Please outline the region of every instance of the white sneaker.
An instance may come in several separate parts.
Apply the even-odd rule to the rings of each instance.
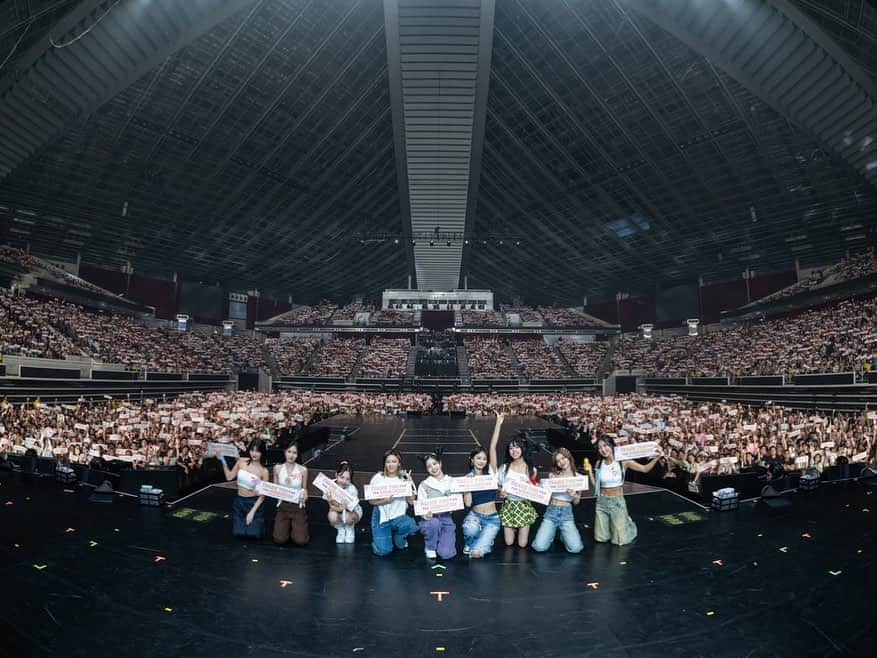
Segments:
[[[346,543],[346,539],[347,535],[345,527],[347,526],[341,525],[336,526],[337,531],[336,542],[338,544]]]
[[[425,549],[425,554],[428,559],[435,559],[437,558],[437,554],[435,550],[427,549]]]
[[[355,543],[355,527],[352,523],[345,526],[346,532],[345,538],[346,543],[350,544]]]

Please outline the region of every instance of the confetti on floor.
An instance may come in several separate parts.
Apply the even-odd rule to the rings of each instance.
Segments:
[[[165,607],[163,610],[166,612],[170,613],[173,612],[173,609],[169,607]]]
[[[40,571],[44,570],[48,565],[44,564],[42,565],[34,564],[33,567]]]
[[[168,558],[159,555],[155,557],[154,562],[156,563],[164,561]]]
[[[842,570],[832,571],[830,569],[828,573],[833,576],[837,576],[842,574]]]
[[[89,544],[91,548],[98,546],[98,542],[94,541],[95,540],[90,540]]]
[[[592,588],[590,589],[597,590],[599,587],[599,582],[590,582],[592,583],[587,583],[587,587]]]
[[[782,547],[781,546],[778,550],[781,552],[786,553],[788,552],[788,547],[786,546]]]
[[[806,532],[802,534],[801,537],[807,539],[811,539],[812,537],[813,536],[809,533],[806,533]]]
[[[618,563],[620,564],[619,565],[623,566],[627,565],[627,563],[626,561],[622,561]]]
[[[714,565],[719,566],[723,566],[723,560],[719,559],[712,561],[713,566]]]
[[[434,591],[429,593],[432,595],[437,596],[437,600],[438,602],[442,602],[443,600],[443,596],[449,596],[451,592],[443,591]]]
[[[706,616],[713,616],[716,614],[715,611],[707,611],[706,614]]]
[[[292,584],[294,582],[292,581],[284,580],[280,580],[279,582],[281,588],[285,588]]]
[[[260,561],[257,559],[251,559],[251,563],[257,563]]]
[[[75,532],[75,529],[71,527],[68,527],[65,531],[65,533],[70,533]]]

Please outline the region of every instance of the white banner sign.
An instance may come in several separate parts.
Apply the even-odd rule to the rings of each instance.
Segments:
[[[207,454],[212,454],[221,457],[227,456],[237,460],[240,456],[240,452],[236,446],[232,444],[212,442],[207,442]]]
[[[833,448],[835,447],[835,443],[836,442],[832,441],[821,442],[821,449],[829,448]]]
[[[489,474],[485,475],[455,477],[451,478],[451,484],[450,491],[454,493],[459,493],[477,491],[494,490],[498,488],[497,478],[496,474]]]
[[[416,515],[421,516],[428,514],[438,514],[463,509],[464,505],[462,495],[458,493],[450,495],[432,498],[420,499],[416,500],[414,504],[414,510]]]
[[[299,504],[304,490],[298,488],[294,489],[290,487],[274,483],[260,481],[256,489],[256,493],[290,503]]]
[[[738,463],[738,456],[732,456],[730,457],[724,457],[719,459],[719,463],[722,464],[732,465]]]
[[[351,495],[335,482],[322,473],[319,473],[314,479],[313,484],[315,487],[329,496],[334,500],[344,505],[347,510],[351,511],[355,509],[359,502],[358,498]]]
[[[706,462],[700,463],[696,465],[696,471],[700,473],[713,468],[717,465],[717,460],[711,460]]]
[[[367,484],[364,488],[366,500],[370,500],[388,498],[402,498],[414,495],[413,482],[406,480],[401,480],[397,483],[375,485]]]
[[[657,442],[643,442],[639,443],[635,443],[623,446],[615,446],[615,459],[619,461],[630,460],[654,456],[658,454],[658,446]]]
[[[855,463],[856,462],[862,462],[867,460],[868,456],[867,450],[856,454],[851,457],[851,461]]]
[[[809,459],[807,455],[801,456],[795,458],[795,464],[796,468],[801,469],[806,469],[808,466]]]
[[[545,505],[549,503],[551,496],[551,491],[532,484],[528,479],[523,476],[515,476],[511,474],[504,479],[503,488],[506,493],[513,495]]]
[[[585,474],[580,476],[546,478],[540,480],[541,486],[544,488],[554,492],[579,491],[583,491],[588,489],[588,479]]]

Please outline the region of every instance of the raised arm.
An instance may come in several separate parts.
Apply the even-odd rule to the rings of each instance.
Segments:
[[[495,410],[496,418],[495,426],[491,438],[488,455],[490,465],[494,472],[497,472],[498,466],[497,447],[501,431],[501,428],[504,421],[505,415]]]
[[[639,463],[633,460],[627,461],[625,463],[626,467],[638,472],[649,473],[660,460],[663,456],[663,451],[658,447],[658,455],[645,465]]]
[[[240,467],[241,459],[236,460],[235,464],[230,470],[227,466],[224,458],[220,456],[218,458],[223,469],[226,480],[230,481],[236,478],[238,471]]]

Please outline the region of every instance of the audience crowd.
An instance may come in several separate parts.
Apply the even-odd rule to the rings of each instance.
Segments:
[[[338,338],[325,340],[315,356],[309,373],[316,376],[335,377],[346,377],[350,375],[359,357],[360,353],[365,346],[365,339],[345,339]]]
[[[365,355],[362,361],[359,377],[364,378],[391,378],[398,379],[404,377],[407,367],[408,357],[411,347],[411,341],[406,338],[375,338],[369,344]]]
[[[799,281],[787,287],[754,301],[752,305],[759,304],[789,297],[806,291],[857,279],[877,272],[877,260],[872,249],[845,257],[839,262],[825,269],[812,272],[806,280]]]
[[[266,340],[266,348],[276,363],[280,375],[289,375],[304,374],[305,369],[312,355],[319,345],[319,340],[314,338],[295,337],[287,338],[270,338]]]
[[[113,401],[52,406],[37,403],[12,405],[5,401],[0,404],[0,454],[22,454],[31,447],[39,456],[56,458],[63,462],[86,464],[95,460],[129,462],[135,467],[180,465],[189,468],[197,467],[207,451],[207,442],[230,443],[242,451],[252,438],[263,438],[271,445],[282,430],[308,426],[314,420],[337,414],[368,415],[390,415],[428,412],[432,407],[431,396],[419,394],[398,394],[318,393],[298,391],[272,394],[225,392],[187,394],[170,401],[145,400],[141,403]]]
[[[466,338],[465,343],[469,373],[472,379],[517,379],[517,371],[506,342],[493,338],[477,337],[479,338]]]
[[[483,415],[498,411],[513,415],[536,415],[568,426],[583,440],[593,442],[600,436],[609,434],[621,445],[632,442],[655,441],[663,448],[662,470],[665,477],[674,477],[687,472],[695,482],[703,474],[733,474],[758,465],[777,472],[822,468],[840,463],[874,461],[877,442],[877,412],[832,414],[791,409],[769,404],[763,407],[735,404],[697,402],[674,396],[619,395],[612,397],[600,397],[583,394],[542,395],[459,394],[444,397],[444,411]]]
[[[567,378],[571,374],[551,347],[547,345],[543,339],[540,337],[535,339],[517,340],[510,341],[510,346],[516,357],[523,373],[529,379],[558,379]]]
[[[751,322],[696,336],[655,337],[649,340],[627,336],[619,340],[613,358],[613,367],[621,369],[643,368],[649,374],[675,376],[698,375],[753,375],[869,371],[877,366],[877,314],[873,299],[844,301],[828,307],[812,310],[787,318]]]
[[[582,342],[570,340],[559,339],[556,346],[559,351],[566,359],[571,368],[579,375],[586,377],[595,377],[599,366],[607,354],[609,346],[608,341],[598,341]]]

